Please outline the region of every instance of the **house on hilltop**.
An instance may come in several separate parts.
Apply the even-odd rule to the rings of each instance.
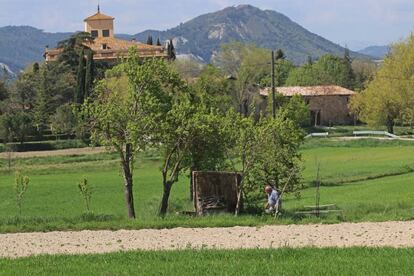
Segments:
[[[100,12],[99,6],[97,13],[89,17],[84,20],[85,26],[84,31],[91,34],[94,39],[91,41],[87,41],[83,42],[83,45],[93,50],[94,56],[94,60],[111,62],[123,57],[127,56],[130,48],[136,47],[138,55],[143,58],[154,57],[165,58],[169,58],[168,49],[164,46],[149,45],[132,40],[133,41],[124,40],[115,38],[114,33],[114,18]],[[50,49],[46,48],[44,55],[46,62],[52,61],[56,61],[58,57],[62,52],[63,48]]]
[[[328,86],[316,86],[302,87],[298,86],[294,87],[278,87],[276,91],[286,97],[291,97],[295,95],[299,95],[303,97],[305,101],[308,105],[310,110],[311,126],[318,126],[323,125],[328,126],[336,124],[351,124],[354,120],[350,113],[349,105],[350,101],[350,98],[356,94],[355,92],[339,86],[330,85]],[[265,88],[260,90],[260,96],[267,98],[272,92],[271,88]]]

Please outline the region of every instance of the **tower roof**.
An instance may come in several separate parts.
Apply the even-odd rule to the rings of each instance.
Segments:
[[[100,20],[113,20],[116,18],[100,13],[99,9],[98,12],[95,14],[91,16],[86,18],[84,21],[87,22],[85,21]]]

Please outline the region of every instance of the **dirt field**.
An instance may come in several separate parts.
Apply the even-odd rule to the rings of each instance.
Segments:
[[[77,254],[100,253],[134,250],[173,250],[190,248],[199,249],[207,248],[212,249],[270,248],[291,247],[295,248],[304,247],[352,247],[356,246],[369,247],[414,247],[414,221],[406,222],[362,223],[355,224],[349,223],[330,225],[299,225],[254,227],[214,228],[193,229],[179,228],[167,230],[105,231],[61,232],[12,234],[0,234],[0,257],[14,258],[42,254]]]
[[[94,148],[82,148],[66,149],[62,150],[44,151],[19,152],[14,152],[10,154],[12,154],[12,158],[25,158],[42,157],[59,156],[78,155],[82,155],[95,154],[102,153],[106,151],[106,149],[102,147],[98,147]],[[0,158],[3,159],[7,159],[9,154],[8,152],[3,152],[1,153],[0,154]]]

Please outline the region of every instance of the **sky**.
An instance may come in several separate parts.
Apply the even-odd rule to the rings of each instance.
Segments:
[[[204,13],[213,12],[232,5],[249,4],[264,9],[271,9],[282,13],[309,30],[343,46],[347,46],[353,50],[358,50],[371,45],[385,45],[402,39],[414,30],[414,0],[246,0],[242,1],[234,0],[99,0],[102,12],[115,17],[115,33],[121,33],[134,34],[149,29],[163,30],[174,27]],[[98,0],[0,0],[0,26],[13,25],[29,25],[50,32],[71,32],[83,29],[83,19],[96,12]]]

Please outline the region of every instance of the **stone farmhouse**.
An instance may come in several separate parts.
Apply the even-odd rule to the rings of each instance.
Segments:
[[[94,39],[93,41],[85,41],[83,45],[93,50],[94,56],[94,60],[99,61],[113,62],[128,55],[128,50],[132,47],[136,47],[139,56],[143,58],[152,57],[168,58],[168,51],[167,47],[163,46],[148,45],[134,40],[130,41],[115,38],[114,25],[114,17],[106,15],[100,12],[100,9],[98,5],[98,12],[84,20],[84,31],[91,34]],[[52,61],[56,61],[59,55],[62,53],[63,49],[61,48],[50,49],[46,48],[44,55],[46,62]]]
[[[339,86],[329,85],[330,86],[291,87],[278,87],[276,91],[286,97],[291,97],[295,95],[299,95],[303,97],[306,103],[309,105],[311,122],[310,122],[312,126],[319,126],[323,125],[325,126],[349,124],[353,123],[354,119],[350,112],[349,108],[350,98],[356,94],[355,92]],[[260,90],[260,95],[266,99],[272,92],[271,88],[265,88]]]

